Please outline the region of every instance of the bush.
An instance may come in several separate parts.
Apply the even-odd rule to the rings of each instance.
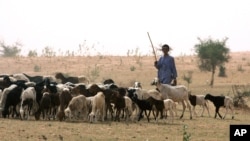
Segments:
[[[130,69],[131,71],[135,71],[136,69],[136,67],[135,66],[131,66]]]
[[[16,44],[11,45],[7,45],[2,41],[1,40],[0,45],[1,51],[0,49],[1,56],[6,57],[13,57],[18,56],[21,51],[22,44],[18,42],[14,43]]]
[[[37,57],[38,55],[36,51],[34,50],[30,50],[28,54],[28,57]]]
[[[218,76],[221,77],[226,77],[226,68],[224,66],[220,66],[219,71],[219,72]]]
[[[34,72],[40,72],[41,71],[41,67],[37,65],[35,65],[34,68]]]

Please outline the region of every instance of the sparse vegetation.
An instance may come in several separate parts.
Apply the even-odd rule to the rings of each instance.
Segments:
[[[183,141],[190,141],[191,137],[191,134],[186,131],[188,127],[187,125],[183,125]]]
[[[56,56],[56,52],[54,52],[52,47],[46,46],[42,51],[42,56],[47,57],[51,57]]]
[[[182,78],[182,79],[188,83],[188,87],[189,89],[189,84],[192,83],[192,77],[193,71],[188,71],[188,74],[186,75],[184,74]]]
[[[4,57],[14,57],[18,56],[21,51],[21,47],[23,46],[20,42],[16,42],[12,45],[7,45],[4,41],[0,41],[0,50],[1,48],[0,53],[0,55]]]
[[[136,69],[136,67],[135,66],[131,66],[130,69],[130,71],[135,71]]]
[[[37,57],[38,55],[37,51],[35,50],[30,50],[28,54],[28,57]]]
[[[91,67],[88,68],[87,75],[91,82],[95,82],[96,80],[100,75],[100,71],[101,71],[99,67],[95,64],[94,68],[89,68]]]
[[[218,76],[221,77],[226,77],[227,76],[226,73],[226,68],[225,67],[221,65],[219,68],[219,72]]]
[[[237,67],[237,70],[240,72],[244,72],[244,70],[241,64],[240,63]]]
[[[34,72],[40,72],[41,71],[41,67],[37,65],[35,65],[34,68]]]

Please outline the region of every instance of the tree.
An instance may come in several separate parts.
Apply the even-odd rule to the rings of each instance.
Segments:
[[[0,46],[1,50],[0,51],[0,55],[4,57],[13,57],[18,56],[21,51],[21,49],[19,49],[23,46],[20,42],[16,42],[12,45],[7,45],[2,41],[0,41]]]
[[[210,86],[213,87],[214,81],[214,76],[216,68],[216,67],[220,66],[229,61],[230,57],[229,55],[230,49],[226,47],[226,40],[227,42],[228,38],[226,38],[221,41],[217,40],[213,40],[210,38],[203,40],[199,38],[198,39],[200,43],[196,44],[194,48],[198,56],[198,66],[201,71],[207,71],[212,72],[211,80],[210,82]]]

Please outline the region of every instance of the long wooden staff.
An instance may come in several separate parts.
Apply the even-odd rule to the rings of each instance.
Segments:
[[[153,51],[154,57],[155,57],[155,61],[157,61],[156,53],[151,39],[149,33],[150,32],[147,32],[149,39],[150,40]]]

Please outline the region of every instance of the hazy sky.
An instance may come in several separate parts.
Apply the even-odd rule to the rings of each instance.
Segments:
[[[78,50],[79,44],[85,43],[89,46],[92,46],[102,54],[121,55],[126,55],[127,51],[132,49],[139,48],[139,52],[143,54],[149,54],[153,51],[146,32],[150,32],[153,43],[157,48],[161,44],[167,43],[173,48],[172,55],[189,54],[195,53],[192,50],[195,44],[198,43],[197,37],[204,39],[209,37],[221,40],[228,36],[227,46],[233,51],[250,51],[250,0],[0,0],[0,40],[5,41],[6,44],[11,44],[17,41],[23,43],[23,53],[26,54],[31,49],[39,52],[46,46],[53,47],[55,51],[60,50]]]

